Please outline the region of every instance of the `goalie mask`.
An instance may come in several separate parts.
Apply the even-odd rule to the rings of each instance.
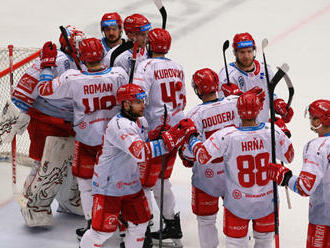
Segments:
[[[69,42],[73,50],[73,53],[77,55],[79,44],[82,40],[86,38],[85,35],[86,34],[75,27],[70,25],[69,25],[65,27],[65,31],[66,30]],[[60,50],[69,55],[72,55],[72,53],[71,53],[67,43],[62,33],[61,34],[59,40],[61,46]]]

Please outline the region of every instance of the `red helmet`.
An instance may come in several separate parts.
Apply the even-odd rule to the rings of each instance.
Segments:
[[[233,39],[233,43],[232,45],[234,49],[235,50],[241,48],[251,47],[255,48],[255,42],[252,36],[248,33],[239,33],[241,34],[236,34]]]
[[[81,41],[85,38],[85,33],[81,31],[75,27],[70,25],[69,25],[64,28],[66,29],[69,42],[70,43],[73,50],[74,51],[72,52],[77,54],[79,43]],[[62,34],[62,32],[59,39],[59,41],[61,46],[61,50],[65,53],[70,55],[70,51],[64,38]]]
[[[171,44],[171,37],[168,31],[164,29],[158,28],[154,28],[156,29],[152,29],[148,34],[148,39],[149,47],[152,52],[160,53],[164,54],[168,52],[170,48]]]
[[[247,92],[245,93],[244,93],[239,97],[237,101],[237,105],[238,113],[242,120],[243,119],[247,119],[251,120],[256,118],[259,113],[263,108],[263,104],[262,102],[256,94]]]
[[[150,30],[151,28],[151,24],[147,18],[140,14],[133,14],[133,15],[126,17],[126,19],[124,21],[124,27],[125,33],[131,32],[136,33],[137,33]]]
[[[212,93],[218,91],[219,81],[218,75],[212,70],[208,68],[204,68],[197,71],[193,74],[192,81],[192,87],[195,89],[196,95],[198,91],[199,92],[198,94],[204,95]]]
[[[311,103],[308,108],[309,114],[314,117],[319,118],[323,126],[329,126],[330,124],[330,102],[329,100],[325,100],[321,99],[319,100],[317,100]]]
[[[81,61],[86,62],[98,62],[102,60],[104,53],[103,47],[101,42],[99,39],[93,38],[89,38],[82,40],[79,44],[79,57]]]
[[[116,12],[112,12],[114,13],[105,13],[102,18],[100,24],[101,28],[101,32],[102,31],[104,27],[113,26],[118,26],[120,29],[122,25],[122,20],[120,15]]]
[[[128,84],[121,86],[117,91],[117,100],[120,105],[124,101],[128,101],[145,99],[146,98],[146,94],[144,90],[139,86],[134,84]]]

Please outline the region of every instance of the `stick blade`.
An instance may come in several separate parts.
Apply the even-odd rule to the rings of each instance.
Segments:
[[[264,38],[262,41],[262,50],[264,53],[264,49],[268,46],[268,42],[269,43],[267,38]]]
[[[278,69],[280,69],[284,72],[287,73],[289,70],[290,69],[288,64],[287,63],[283,63],[281,67]]]
[[[229,40],[226,40],[223,44],[223,51],[226,51],[229,47]]]

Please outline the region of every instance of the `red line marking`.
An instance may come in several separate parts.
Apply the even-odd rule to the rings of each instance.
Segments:
[[[319,10],[310,16],[306,18],[294,25],[289,28],[283,32],[276,36],[272,39],[270,40],[269,45],[272,45],[277,42],[281,40],[292,33],[299,29],[303,26],[313,21],[317,18],[325,14],[326,13],[330,10],[330,5],[327,5],[327,6]]]
[[[4,207],[10,203],[14,198],[14,196],[12,196],[12,197],[0,203],[0,208]]]

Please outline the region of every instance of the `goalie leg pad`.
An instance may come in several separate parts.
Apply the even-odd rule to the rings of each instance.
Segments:
[[[218,207],[218,203],[219,197],[214,197],[197,188],[193,186],[192,187],[192,209],[193,213],[199,216],[205,216],[212,215],[217,213],[219,209]]]
[[[92,186],[92,179],[89,179],[77,178],[80,192],[81,201],[82,207],[84,214],[86,220],[87,220],[91,219],[91,215],[93,203]]]
[[[56,195],[64,179],[67,175],[67,170],[70,165],[70,160],[67,159],[72,155],[73,143],[73,138],[54,137],[51,136],[47,137],[40,167],[37,170],[36,174],[28,188],[26,189],[25,194],[26,201],[22,203],[22,214],[28,226],[44,226],[44,221],[39,217],[42,215],[47,216],[48,220],[52,214],[50,206]]]
[[[101,232],[97,231],[93,229],[90,229],[86,231],[86,232],[83,236],[80,243],[80,248],[90,248],[101,247],[103,243],[113,235],[113,233]]]
[[[216,218],[217,214],[212,214],[214,215],[202,216],[197,216],[198,228],[200,247],[203,248],[217,248],[219,243],[218,236],[218,231],[216,227]]]
[[[26,114],[22,112],[13,104],[11,100],[7,100],[6,104],[2,110],[0,117],[0,144],[12,142],[13,138],[17,134],[21,135],[26,129],[29,123],[30,119],[30,117]]]
[[[174,219],[175,213],[175,198],[173,193],[171,187],[172,186],[169,180],[170,179],[164,179],[164,188],[163,207],[163,215],[165,219]],[[158,179],[156,184],[153,188],[154,197],[159,208],[160,208],[161,190],[161,179]]]

